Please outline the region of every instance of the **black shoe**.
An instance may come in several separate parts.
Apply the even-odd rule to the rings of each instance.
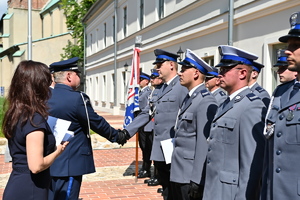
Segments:
[[[163,191],[163,189],[162,188],[158,188],[157,191],[157,193],[162,193]]]
[[[148,182],[148,186],[155,186],[160,185],[158,179],[155,178],[154,180],[153,178],[151,182]]]
[[[149,179],[144,180],[144,183],[148,184],[149,182],[153,181],[153,178]]]
[[[145,170],[141,172],[140,172],[137,177],[138,178],[146,178],[151,176],[150,172]]]

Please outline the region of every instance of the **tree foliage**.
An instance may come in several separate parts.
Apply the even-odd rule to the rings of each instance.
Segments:
[[[72,30],[72,38],[74,39],[74,43],[70,42],[69,40],[67,46],[62,49],[66,52],[63,54],[61,54],[62,59],[68,59],[74,57],[78,57],[82,59],[84,56],[84,27],[82,23],[83,18],[87,12],[91,7],[96,0],[81,0],[79,3],[78,0],[61,0],[61,5],[65,15],[66,15],[66,24],[69,30]]]

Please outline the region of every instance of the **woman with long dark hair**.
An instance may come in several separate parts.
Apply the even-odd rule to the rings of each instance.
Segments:
[[[53,162],[64,150],[68,142],[61,145],[55,146],[55,139],[47,122],[48,113],[47,102],[50,96],[49,87],[51,83],[51,75],[47,66],[42,63],[29,60],[27,61],[22,61],[17,67],[11,82],[8,95],[5,104],[6,111],[3,122],[3,131],[8,141],[9,150],[12,157],[12,166],[13,170],[6,186],[3,196],[3,200],[22,199],[47,199],[50,178],[49,167]]]

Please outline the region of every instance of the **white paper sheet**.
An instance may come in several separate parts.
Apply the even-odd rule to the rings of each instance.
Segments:
[[[70,131],[68,131],[69,125],[70,127],[71,122],[66,120],[61,119],[50,116],[49,116],[47,121],[53,133],[56,140],[56,146],[60,144],[63,141],[67,141],[72,137],[74,136],[74,132]]]
[[[161,141],[161,144],[165,160],[166,164],[167,164],[171,163],[171,159],[174,147],[174,138],[172,138],[165,140]]]

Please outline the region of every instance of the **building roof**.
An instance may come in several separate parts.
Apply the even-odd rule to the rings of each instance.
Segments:
[[[43,13],[48,11],[51,7],[60,2],[60,0],[49,0],[48,2],[41,11],[40,14],[44,14]]]

